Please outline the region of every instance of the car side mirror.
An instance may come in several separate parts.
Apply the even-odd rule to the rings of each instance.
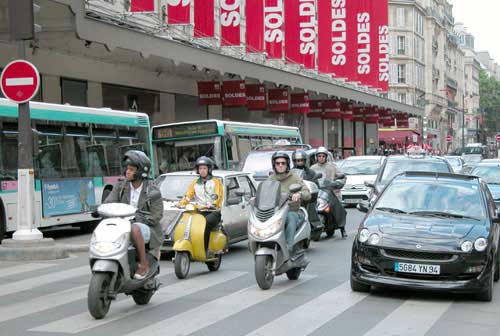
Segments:
[[[370,206],[370,205],[369,201],[364,200],[359,203],[358,202],[357,208],[359,211],[364,213],[368,213]]]
[[[375,187],[374,183],[369,181],[365,181],[364,184],[366,187],[370,188],[375,189]]]
[[[300,191],[301,191],[302,187],[300,184],[293,184],[291,185],[290,185],[289,189],[290,193],[294,194]]]
[[[241,197],[232,197],[227,199],[227,204],[230,205],[236,205],[240,203],[241,201]]]

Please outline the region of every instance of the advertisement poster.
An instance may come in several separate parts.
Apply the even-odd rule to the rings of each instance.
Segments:
[[[61,215],[77,214],[89,211],[91,206],[96,205],[94,183],[92,178],[80,178],[78,179],[52,180],[42,180],[42,197],[43,217],[49,217]]]
[[[213,38],[215,35],[214,4],[214,0],[206,0],[202,1],[194,1],[194,38]]]
[[[167,2],[168,20],[168,24],[190,24],[191,19],[190,21],[191,0],[168,0]]]
[[[220,39],[221,37],[220,46],[240,46],[241,42],[240,30],[241,24],[241,7],[240,0],[220,0]]]
[[[246,15],[246,53],[259,53],[265,51],[264,30],[264,0],[247,0],[245,9]]]
[[[264,21],[265,31],[264,36],[266,47],[267,59],[283,59],[283,53],[284,33],[283,29],[284,23],[284,13],[283,0],[265,0],[264,15]]]

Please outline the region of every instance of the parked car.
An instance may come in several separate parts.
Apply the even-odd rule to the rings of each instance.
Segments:
[[[389,156],[383,163],[378,173],[374,183],[365,182],[367,186],[372,188],[371,203],[375,200],[389,182],[397,175],[406,171],[440,172],[445,173],[453,173],[453,170],[449,163],[444,159],[438,157],[434,157],[422,155],[415,156],[405,155],[398,155],[394,156]]]
[[[475,166],[469,175],[477,176],[481,178],[485,182],[486,182],[495,202],[496,206],[500,208],[500,162],[497,163],[485,160]],[[487,161],[489,162],[482,162]]]
[[[365,202],[358,206],[360,210],[367,213],[359,228],[352,250],[351,286],[354,291],[368,291],[372,285],[396,287],[421,290],[442,290],[447,292],[476,293],[480,300],[492,301],[493,281],[499,281],[499,250],[500,220],[491,195],[486,184],[477,177],[433,172],[407,172],[395,177],[384,190],[370,210]]]
[[[369,200],[371,193],[371,189],[365,185],[365,182],[373,183],[381,166],[385,159],[385,156],[351,156],[342,162],[342,165],[339,167],[346,176],[346,183],[344,187],[341,191],[341,200],[344,205],[356,204],[363,200]]]
[[[450,164],[453,169],[454,172],[456,173],[460,173],[462,170],[465,164],[463,160],[460,156],[445,156],[444,159]]]
[[[254,197],[256,193],[256,184],[253,178],[247,173],[242,172],[214,170],[212,175],[222,181],[224,188],[224,199],[221,214],[224,231],[228,236],[228,243],[233,244],[243,240],[247,239],[248,205],[250,198]],[[165,236],[163,247],[164,252],[170,250],[172,246],[172,236],[175,225],[183,212],[174,205],[184,196],[190,183],[199,176],[194,171],[184,171],[164,174],[158,177],[156,182],[162,194],[164,202],[164,215],[161,223],[164,228]],[[238,189],[246,192],[245,196],[237,196]]]

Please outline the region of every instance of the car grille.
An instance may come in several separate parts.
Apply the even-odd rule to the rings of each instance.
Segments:
[[[385,269],[385,274],[395,278],[410,279],[420,280],[443,281],[450,281],[454,280],[461,281],[471,280],[477,277],[479,274],[461,274],[455,275],[447,274],[435,275],[423,274],[403,273],[399,273],[392,270]]]
[[[400,250],[386,249],[382,251],[389,257],[396,258],[410,259],[421,260],[445,261],[451,260],[455,256],[452,254],[446,253],[424,252],[412,251]]]
[[[265,211],[257,209],[255,214],[257,218],[259,221],[264,222],[270,219],[274,214],[274,209],[267,210]]]

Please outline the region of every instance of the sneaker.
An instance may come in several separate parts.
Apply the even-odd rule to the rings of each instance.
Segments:
[[[133,277],[136,280],[141,280],[145,279],[149,272],[149,267],[146,267],[144,271],[142,272],[138,271],[141,269],[141,265],[139,264],[138,270],[136,272]]]

